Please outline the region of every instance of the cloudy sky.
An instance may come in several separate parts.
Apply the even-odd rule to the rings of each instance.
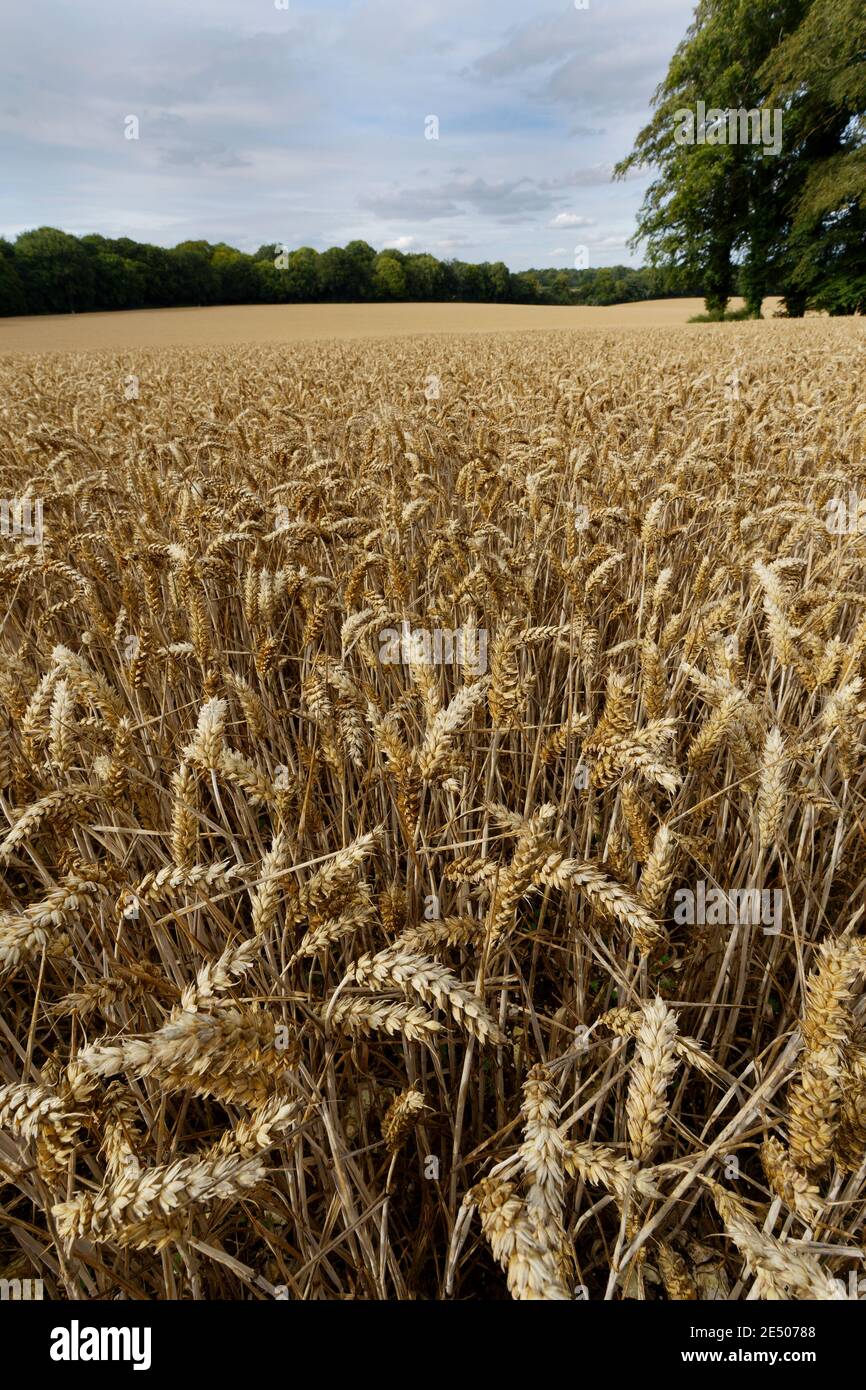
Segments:
[[[469,260],[503,260],[513,269],[574,263],[575,246],[586,246],[590,265],[641,262],[625,248],[648,177],[612,184],[608,175],[649,115],[649,100],[691,18],[694,0],[591,0],[580,10],[573,0],[101,0],[47,0],[5,9],[0,67],[0,233],[9,237],[39,224],[172,244],[188,238],[221,239],[248,251],[269,240],[324,249],[355,238]]]

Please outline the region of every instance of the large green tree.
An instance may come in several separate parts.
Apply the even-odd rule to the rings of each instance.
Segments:
[[[639,134],[633,151],[615,170],[620,178],[635,167],[653,165],[658,172],[646,195],[634,244],[646,243],[651,263],[678,266],[686,275],[703,279],[708,309],[720,312],[737,286],[743,291],[750,312],[758,313],[763,296],[774,289],[784,294],[789,313],[802,313],[807,303],[820,304],[830,279],[849,291],[858,269],[853,247],[862,214],[862,163],[866,11],[860,0],[700,0],[692,23],[654,97],[654,118]],[[781,146],[772,153],[762,143],[710,143],[678,143],[674,136],[680,110],[695,109],[700,101],[707,109],[765,111],[775,133],[781,112]]]
[[[14,247],[5,238],[0,238],[0,315],[5,316],[27,314],[28,306],[26,292],[16,265]]]
[[[87,249],[76,237],[50,227],[43,227],[20,235],[15,242],[15,261],[20,278],[23,283],[31,313],[61,313],[81,311],[92,308],[95,295],[95,276],[91,257]]]
[[[785,104],[786,182],[784,189],[790,228],[783,259],[788,298],[802,308],[807,303],[834,313],[866,312],[866,3],[862,0],[815,0],[800,26],[776,47],[762,69],[770,102]]]
[[[288,299],[297,302],[306,302],[318,299],[320,284],[318,269],[319,256],[315,249],[308,247],[303,247],[279,258],[280,263],[287,261],[285,272]]]
[[[406,294],[406,277],[400,253],[394,250],[385,250],[376,257],[373,267],[373,285],[378,298],[385,299],[402,299]]]

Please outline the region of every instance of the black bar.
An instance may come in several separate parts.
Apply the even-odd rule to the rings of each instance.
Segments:
[[[504,1371],[515,1370],[510,1357],[531,1350],[530,1338],[541,1338],[545,1379],[555,1373],[544,1346],[558,1360],[564,1356],[582,1376],[596,1359],[619,1377],[626,1371],[666,1373],[676,1368],[692,1378],[711,1370],[759,1367],[769,1379],[797,1368],[824,1377],[846,1369],[856,1359],[863,1333],[862,1311],[857,1302],[583,1302],[535,1309],[506,1302],[308,1302],[275,1300],[222,1303],[113,1301],[109,1302],[0,1302],[0,1331],[7,1349],[14,1343],[26,1349],[28,1365],[50,1381],[74,1374],[155,1376],[218,1375],[222,1385],[233,1372],[256,1379],[284,1376],[293,1362],[298,1375],[306,1358],[321,1358],[321,1373],[332,1381],[344,1356],[346,1369],[357,1373],[367,1359],[371,1375],[388,1345],[395,1355],[402,1336],[425,1339],[414,1344],[432,1373],[447,1374],[448,1346],[465,1374],[465,1355],[478,1355],[488,1375],[501,1355]],[[93,1350],[106,1359],[89,1359]]]

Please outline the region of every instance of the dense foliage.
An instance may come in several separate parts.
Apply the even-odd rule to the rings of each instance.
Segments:
[[[252,256],[220,242],[188,241],[168,249],[127,238],[110,239],[94,234],[79,238],[48,226],[21,234],[13,244],[0,238],[0,316],[224,304],[356,301],[450,301],[601,305],[701,292],[676,272],[664,269],[638,270],[623,266],[578,270],[541,269],[513,274],[503,262],[474,264],[388,249],[378,252],[360,240],[319,253],[309,246],[290,251],[276,243],[263,245]]]
[[[645,197],[634,244],[645,243],[652,263],[673,264],[704,283],[708,308],[719,315],[738,286],[744,293],[751,313],[758,314],[763,296],[780,292],[792,317],[812,308],[845,315],[866,310],[866,6],[856,0],[700,0],[691,26],[655,95],[653,119],[639,135],[633,153],[617,167],[619,175],[639,166],[654,165],[659,172]],[[764,143],[677,142],[674,133],[680,111],[697,109],[698,103],[721,112],[759,109],[781,122],[781,148],[768,154]]]

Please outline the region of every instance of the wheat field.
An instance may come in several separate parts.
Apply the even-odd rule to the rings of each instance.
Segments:
[[[210,307],[120,311],[0,318],[0,352],[34,353],[181,347],[217,347],[232,344],[285,344],[303,341],[336,340],[517,332],[633,329],[638,331],[684,325],[705,308],[703,299],[675,298],[602,306],[558,306],[455,302],[331,303],[214,306]],[[780,307],[779,298],[767,298],[764,303],[765,317],[772,317]],[[731,298],[730,308],[742,308],[743,300]]]
[[[2,490],[8,499],[40,499],[42,534],[3,534],[0,663],[0,1274],[43,1278],[48,1297],[87,1299],[830,1299],[857,1296],[866,1192],[866,1000],[864,996],[866,543],[856,524],[833,529],[826,517],[866,476],[866,355],[860,322],[815,320],[618,332],[524,334],[22,356],[0,358]]]

